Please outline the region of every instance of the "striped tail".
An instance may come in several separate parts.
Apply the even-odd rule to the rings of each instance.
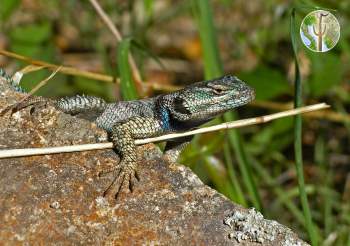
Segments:
[[[15,107],[15,111],[17,111],[28,106],[43,102],[47,102],[49,101],[53,103],[57,109],[61,111],[72,115],[76,115],[81,118],[87,119],[93,121],[106,109],[107,103],[101,98],[96,97],[92,96],[78,95],[76,96],[68,97],[57,99],[48,99],[40,97],[30,97],[25,101],[20,103]],[[11,77],[0,67],[0,77],[4,77],[14,91],[18,91],[16,92],[27,93],[19,84],[21,77],[21,73],[15,74],[15,77]],[[4,110],[6,111],[1,111],[2,114],[7,112],[9,110]]]
[[[60,110],[66,113],[73,114],[73,115],[88,112],[88,113],[94,111],[98,113],[99,112],[103,112],[107,105],[107,103],[101,98],[96,97],[92,96],[80,95],[70,97],[66,97],[59,99],[55,102],[55,106]]]

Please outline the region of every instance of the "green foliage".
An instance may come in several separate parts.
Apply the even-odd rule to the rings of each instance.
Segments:
[[[340,84],[343,76],[343,70],[342,63],[338,56],[331,52],[324,53],[320,54],[309,51],[308,55],[311,61],[312,67],[312,71],[309,83],[310,90],[310,94],[315,97],[319,97],[329,93],[330,89],[335,87],[335,86]]]
[[[251,167],[251,163],[248,160],[248,154],[244,145],[243,146],[243,141],[238,131],[236,130],[230,130],[228,134],[229,143],[235,154],[235,158],[237,159],[237,163],[243,179],[243,181],[252,201],[252,203],[256,209],[263,211],[261,199],[254,177],[255,176]],[[230,112],[224,115],[225,121],[233,121],[236,119],[236,115]]]
[[[51,36],[52,34],[51,29],[51,24],[48,22],[43,22],[41,23],[23,26],[19,26],[14,29],[13,30],[10,34],[10,37],[12,41],[19,42],[23,42],[28,43],[33,45],[37,45],[43,42],[48,40]]]
[[[256,100],[269,100],[274,98],[284,93],[288,93],[291,89],[284,75],[281,74],[278,70],[263,66],[258,66],[255,70],[247,72],[242,73],[238,76],[245,81],[250,85],[256,90]]]
[[[144,0],[143,3],[144,1],[144,5],[147,16],[149,17],[153,14],[154,0]]]
[[[303,209],[305,224],[310,239],[313,246],[318,245],[319,238],[316,232],[315,225],[312,218],[306,192],[303,169],[302,137],[302,115],[297,115],[293,118],[295,119],[294,132],[294,148],[295,164],[298,182],[299,190],[299,197]],[[295,9],[293,9],[291,14],[290,21],[290,36],[293,50],[295,63],[295,78],[294,83],[295,87],[294,100],[294,107],[297,108],[302,106],[302,84],[298,58],[297,54],[298,54],[297,42],[296,38],[298,33],[296,24],[295,19]]]
[[[220,61],[218,46],[214,26],[213,21],[212,10],[208,0],[199,1],[197,0],[192,1],[193,8],[193,12],[196,18],[197,24],[199,29],[199,33],[201,40],[201,44],[203,47],[203,55],[205,78],[209,79],[220,76],[222,75],[223,71],[222,65]]]
[[[125,39],[118,46],[117,54],[113,57],[113,37],[101,23],[88,1],[41,1],[41,5],[35,8],[38,12],[32,13],[30,8],[19,8],[21,0],[0,0],[0,31],[5,37],[5,49],[40,60],[59,64],[66,63],[65,55],[76,58],[85,69],[90,69],[96,62],[104,60],[93,70],[121,78],[120,91],[126,100],[138,98],[127,59],[131,49],[141,71],[146,75],[150,58],[160,63],[157,54],[164,60],[185,62],[189,66],[169,66],[161,72],[175,78],[178,86],[183,81],[199,80],[198,60],[203,61],[206,79],[233,72],[256,89],[258,101],[286,103],[293,99],[292,83],[287,82],[291,65],[297,53],[303,62],[297,63],[296,79],[297,105],[301,104],[301,83],[306,90],[302,94],[306,104],[327,100],[332,106],[332,110],[344,117],[348,115],[350,99],[348,86],[350,46],[349,6],[342,1],[324,1],[304,0],[282,3],[276,0],[264,2],[256,1],[249,3],[256,11],[253,15],[246,10],[245,3],[231,0],[191,0],[167,5],[168,1],[142,0],[143,6],[130,1],[116,5],[114,0],[100,1],[103,7],[124,36],[131,35],[133,39]],[[350,245],[350,202],[346,195],[344,167],[333,160],[332,155],[348,156],[349,123],[340,121],[336,123],[323,119],[305,117],[303,126],[300,118],[295,119],[295,132],[293,118],[281,119],[262,125],[198,136],[186,150],[180,162],[190,166],[205,183],[211,185],[232,200],[247,207],[252,206],[261,209],[264,203],[264,217],[277,220],[292,228],[303,238],[326,245]],[[314,53],[305,48],[297,50],[295,46],[301,44],[299,29],[299,23],[308,13],[321,7],[315,4],[326,5],[339,11],[328,10],[339,16],[342,24],[340,42],[332,51],[325,53]],[[71,95],[83,93],[100,96],[111,101],[115,100],[116,84],[108,84],[58,73],[38,94],[48,97]],[[196,20],[203,58],[198,57],[194,63],[177,49],[184,46],[174,39],[170,46],[160,47],[153,41],[159,38],[153,34],[159,32],[162,36],[173,37],[174,25],[168,23],[177,23],[179,17],[182,31],[177,37],[181,40],[194,37],[193,26],[185,24]],[[52,72],[44,69],[24,75],[23,84],[28,90]],[[242,118],[272,113],[273,109],[249,106],[238,109]],[[293,32],[288,32],[289,12],[294,5],[298,8]],[[5,58],[5,65],[18,70],[29,64]],[[327,47],[331,47],[338,36],[328,29],[324,40]],[[301,31],[311,42],[310,48],[316,50],[316,42],[307,31],[307,26],[303,26]],[[81,62],[82,52],[95,55],[93,63],[89,60]],[[317,25],[316,16],[305,18],[305,25]],[[225,115],[225,121],[237,119],[237,114],[232,112]],[[57,45],[61,37],[68,42],[68,47]],[[75,21],[77,8],[84,9],[79,16],[79,22]],[[300,82],[300,68],[306,81]],[[157,11],[159,2],[162,2],[162,11]],[[223,120],[216,119],[212,124],[219,124]],[[292,163],[295,158],[297,166],[295,171]],[[54,17],[49,16],[52,11],[56,13]],[[220,51],[223,56],[223,64],[220,59]],[[304,182],[303,172],[308,174]],[[188,10],[192,10],[193,16],[188,14]],[[70,37],[75,37],[73,45]],[[260,194],[264,194],[262,204]],[[216,20],[217,30],[213,28]],[[294,52],[289,50],[292,44]],[[239,134],[244,132],[244,138]],[[310,204],[306,199],[307,194]]]
[[[213,22],[212,12],[210,4],[208,0],[192,0],[193,11],[197,22],[203,50],[205,78],[209,79],[223,75],[223,70],[220,58],[215,29]],[[242,173],[244,182],[253,204],[257,209],[262,211],[262,205],[260,196],[253,177],[252,171],[248,162],[247,155],[240,136],[238,130],[230,130],[229,137],[230,145],[236,155],[237,162]],[[223,118],[227,121],[233,121],[237,116],[233,113],[227,113]],[[232,200],[241,200],[240,198],[236,198],[232,193]]]
[[[244,206],[248,206],[248,205],[241,187],[235,168],[233,164],[234,163],[232,159],[232,152],[228,145],[224,145],[224,153],[226,166],[231,183],[232,191],[230,194],[230,199]]]
[[[138,97],[137,91],[134,82],[132,78],[130,65],[129,64],[129,55],[130,51],[131,41],[130,39],[124,39],[119,43],[117,52],[118,64],[118,69],[120,77],[121,85],[120,83],[122,96],[124,100],[130,100],[137,99]]]
[[[21,2],[21,0],[1,0],[0,11],[0,21],[4,21],[8,19],[11,16],[12,12],[16,10]]]
[[[44,22],[39,24],[34,24],[22,26],[19,26],[13,29],[9,34],[11,47],[14,52],[27,56],[31,57],[35,59],[40,57],[42,59],[52,53],[45,50],[52,45],[47,43],[52,35],[51,28],[51,24],[47,22]]]
[[[68,94],[74,95],[75,94],[79,94],[82,90],[84,94],[90,95],[94,95],[108,99],[113,100],[113,89],[114,85],[112,84],[101,84],[100,82],[93,80],[81,77],[75,77],[74,80],[74,87],[73,91],[66,92],[66,96]]]
[[[11,29],[9,36],[11,50],[16,53],[30,57],[34,59],[39,59],[47,61],[52,61],[54,56],[54,48],[53,43],[49,42],[52,37],[52,26],[50,22],[42,22],[25,25],[17,26]],[[31,73],[25,76],[22,81],[24,88],[28,90],[34,86],[37,83],[49,75],[48,71],[43,70],[33,73]],[[46,87],[39,90],[39,94],[47,91]],[[22,66],[27,65],[26,63],[22,62],[17,62]],[[57,92],[54,89],[53,92]],[[56,93],[52,93],[53,95]]]
[[[282,151],[290,145],[293,139],[290,133],[293,127],[293,120],[290,118],[284,118],[271,122],[271,124],[267,125],[262,129],[254,135],[249,143],[247,143],[247,148],[251,154],[258,155],[262,155],[269,159],[274,155],[274,153]]]

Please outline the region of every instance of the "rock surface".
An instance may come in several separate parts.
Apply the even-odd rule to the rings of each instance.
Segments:
[[[234,204],[226,198],[201,182],[188,168],[178,164],[171,164],[162,159],[160,151],[155,145],[149,144],[138,148],[140,158],[139,171],[141,179],[133,193],[122,195],[118,201],[109,201],[101,196],[111,180],[111,176],[99,178],[98,172],[110,166],[118,164],[118,156],[111,150],[105,150],[4,159],[0,159],[0,244],[49,244],[98,245],[102,244],[115,245],[287,245],[306,245],[289,229],[273,221],[263,219],[261,214]],[[58,112],[52,106],[33,110],[25,109],[12,115],[7,114],[0,118],[0,149],[57,146],[101,142],[106,140],[106,134],[89,122]],[[23,95],[10,91],[4,79],[0,77],[0,110],[20,99]]]

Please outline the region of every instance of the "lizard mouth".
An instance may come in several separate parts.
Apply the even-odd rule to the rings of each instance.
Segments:
[[[239,96],[238,96],[233,100],[233,104],[236,104],[236,107],[244,105],[249,103],[255,99],[256,93],[255,95],[255,90],[249,87],[248,88],[244,93]]]
[[[241,97],[244,98],[247,102],[247,103],[254,100],[256,95],[255,90],[252,88],[246,85],[245,91],[244,89],[242,92],[243,96]]]
[[[246,103],[253,101],[255,99],[256,95],[255,90],[254,89],[250,89],[248,93],[247,92],[248,95],[246,97],[248,102]]]
[[[214,107],[218,105],[219,104],[226,104],[231,107],[234,108],[244,105],[249,103],[255,99],[255,90],[250,87],[248,87],[243,90],[242,90],[237,94],[233,96],[229,94],[224,95],[217,97],[217,99],[207,103],[208,107],[209,105]]]

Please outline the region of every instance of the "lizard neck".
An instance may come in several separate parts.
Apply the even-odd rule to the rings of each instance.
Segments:
[[[161,124],[162,129],[166,132],[170,132],[174,130],[172,125],[171,120],[170,113],[166,105],[162,105],[161,103],[159,104],[158,105],[157,115]]]
[[[188,120],[181,119],[177,118],[177,115],[173,113],[177,110],[175,108],[174,110],[174,105],[172,101],[175,97],[171,98],[167,95],[163,97],[159,97],[156,101],[156,105],[157,117],[160,122],[162,128],[164,132],[174,132],[191,129],[201,125],[211,120],[214,117],[209,117],[201,119],[195,120],[188,119]]]

